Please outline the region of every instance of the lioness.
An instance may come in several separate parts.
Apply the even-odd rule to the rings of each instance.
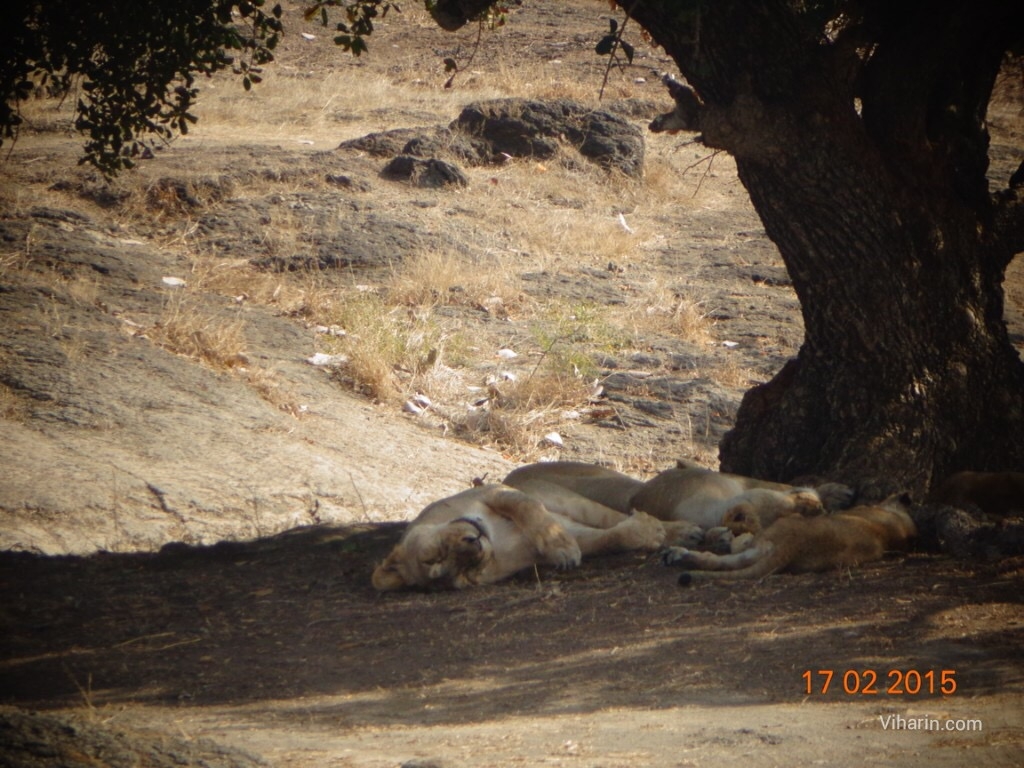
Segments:
[[[916,527],[906,511],[911,499],[905,495],[891,497],[878,505],[857,507],[843,512],[815,517],[785,516],[761,530],[759,521],[739,512],[732,513],[727,522],[734,533],[745,533],[735,543],[740,545],[733,554],[719,555],[674,547],[665,550],[662,560],[667,565],[680,565],[694,571],[682,574],[678,583],[686,585],[696,580],[759,578],[778,571],[801,572],[818,572],[880,559],[888,551],[905,549],[916,533]]]
[[[542,499],[550,512],[571,516],[571,509],[577,505],[579,496],[591,500],[614,514],[604,519],[603,527],[611,527],[619,522],[621,514],[631,514],[634,510],[633,498],[644,489],[646,483],[604,466],[569,461],[530,463],[514,470],[503,480],[504,484],[518,489],[529,495]],[[666,517],[662,519],[668,543],[686,546],[698,546],[704,537],[704,530],[689,520],[674,520]]]
[[[387,558],[375,570],[371,581],[378,590],[387,591],[411,587],[434,587],[460,589],[477,584],[491,584],[533,565],[552,565],[563,569],[578,566],[582,556],[632,550],[657,551],[665,541],[664,525],[648,515],[626,516],[558,486],[532,496],[506,485],[489,484],[475,487],[428,505],[412,523]],[[545,507],[548,503],[560,511],[556,514]]]
[[[502,482],[529,493],[532,488],[543,494],[555,485],[573,492],[623,514],[631,512],[631,498],[644,486],[643,482],[625,474],[600,465],[568,461],[534,463],[517,468],[507,475]]]
[[[647,482],[631,498],[632,507],[662,520],[685,520],[695,523],[705,530],[721,526],[727,513],[734,508],[742,507],[759,515],[763,526],[769,525],[781,516],[794,514],[817,515],[827,510],[849,506],[853,493],[847,486],[834,483],[823,484],[818,489],[792,486],[726,473],[721,473],[679,461],[677,467],[663,471]]]
[[[1003,472],[989,472],[961,471],[950,476],[929,495],[928,501],[957,507],[974,506],[986,514],[1004,518],[1013,513],[1024,513],[1024,472],[1007,471]]]

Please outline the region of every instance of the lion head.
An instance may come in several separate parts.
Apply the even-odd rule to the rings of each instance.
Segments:
[[[479,520],[461,518],[444,524],[414,526],[375,570],[372,579],[374,587],[381,591],[391,591],[412,587],[435,587],[460,589],[478,583],[480,574],[493,556],[493,550],[487,530]]]
[[[744,501],[733,506],[723,515],[723,527],[728,529],[735,536],[739,536],[745,533],[757,534],[763,529],[760,515],[754,504]]]

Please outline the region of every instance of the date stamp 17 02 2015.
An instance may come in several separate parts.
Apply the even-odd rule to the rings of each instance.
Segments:
[[[896,696],[937,695],[950,696],[957,692],[956,670],[945,669],[939,670],[891,669],[885,672],[869,669],[834,670],[830,669],[806,670],[801,674],[805,684],[804,693],[810,695],[840,694],[850,696]]]

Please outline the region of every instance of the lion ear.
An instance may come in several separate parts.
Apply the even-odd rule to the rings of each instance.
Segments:
[[[407,585],[399,564],[404,556],[404,551],[397,546],[392,552],[374,571],[372,578],[373,586],[379,591],[393,591],[401,589]]]
[[[399,570],[393,566],[387,567],[382,565],[377,568],[374,573],[372,579],[373,586],[379,591],[396,591],[408,586],[405,580]]]

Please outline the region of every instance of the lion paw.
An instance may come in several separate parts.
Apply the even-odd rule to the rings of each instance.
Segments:
[[[545,556],[551,565],[563,570],[574,568],[580,566],[582,555],[579,545],[576,540],[565,531],[560,531],[553,539],[546,542],[544,549]]]
[[[702,544],[703,548],[715,554],[723,555],[731,553],[734,539],[734,535],[730,529],[723,526],[708,529],[704,536]]]
[[[677,566],[690,567],[695,564],[698,554],[684,547],[673,546],[665,549],[661,553],[661,561],[664,566]]]
[[[635,512],[617,525],[614,529],[620,537],[621,546],[628,550],[639,550],[656,551],[664,545],[666,537],[665,528],[661,521],[643,512]]]
[[[703,543],[705,535],[704,530],[699,526],[694,523],[687,521],[665,522],[666,538],[667,542],[672,545],[688,548],[697,548]]]
[[[582,557],[581,551],[577,543],[573,541],[570,546],[563,547],[556,550],[552,553],[552,559],[556,567],[560,569],[566,570],[578,567],[581,563]]]

